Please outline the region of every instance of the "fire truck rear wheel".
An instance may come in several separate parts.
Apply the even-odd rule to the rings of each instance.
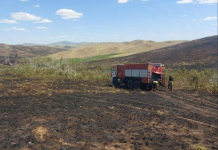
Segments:
[[[140,81],[139,80],[135,80],[134,83],[134,89],[139,89],[140,87]]]
[[[134,81],[130,79],[130,80],[127,81],[127,85],[128,89],[133,89],[134,85],[133,82]]]

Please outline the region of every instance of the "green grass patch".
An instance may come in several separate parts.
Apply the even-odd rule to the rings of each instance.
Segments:
[[[119,55],[123,53],[114,53],[112,54],[104,55],[100,55],[92,57],[84,58],[75,58],[67,59],[67,62],[71,64],[79,63],[92,61],[99,60],[107,59],[112,57],[113,56]]]

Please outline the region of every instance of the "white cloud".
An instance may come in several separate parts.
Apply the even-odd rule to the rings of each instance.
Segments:
[[[25,28],[21,28],[13,27],[9,29],[4,29],[7,30],[13,30],[22,31],[26,31],[26,29]]]
[[[141,0],[144,1],[149,1],[147,0]]]
[[[32,5],[35,7],[39,8],[41,6],[39,5]]]
[[[184,4],[189,3],[193,3],[193,0],[180,0],[182,1],[177,1],[178,4]]]
[[[193,21],[196,21],[201,20],[202,21],[203,20],[204,21],[217,20],[217,17],[213,16],[215,17],[207,17],[203,19],[193,19]]]
[[[209,4],[218,3],[218,1],[216,0],[197,0],[199,4]]]
[[[0,23],[4,23],[13,24],[17,23],[17,21],[13,20],[2,19],[0,22]]]
[[[130,0],[118,0],[118,3],[126,3]]]
[[[49,29],[46,27],[35,27],[38,29]]]
[[[205,17],[207,18],[202,19],[206,21],[211,20],[217,20],[217,17]]]
[[[181,0],[176,2],[179,4],[183,4],[190,3],[198,4],[196,3],[203,4],[211,4],[218,3],[218,1],[216,0],[195,0],[197,1],[189,0]]]
[[[62,36],[56,37],[59,38],[67,38],[69,36],[64,35]]]
[[[19,1],[24,2],[28,1],[30,0],[21,0]]]
[[[52,21],[47,19],[43,19],[43,20],[33,22],[36,23],[52,23]]]
[[[19,12],[15,13],[11,13],[11,17],[16,20],[30,21],[33,20],[40,20],[41,18],[31,14],[24,12],[26,13],[22,12]]]
[[[61,9],[57,11],[56,14],[56,15],[60,15],[62,18],[63,19],[70,19],[79,18],[83,16],[83,14],[81,13],[75,12],[74,10],[68,9]]]

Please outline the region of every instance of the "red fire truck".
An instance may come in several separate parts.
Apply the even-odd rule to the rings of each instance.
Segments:
[[[111,78],[111,80],[114,86],[117,87],[122,84],[123,84],[129,89],[139,89],[137,88],[146,89],[152,89],[153,85],[159,86],[165,86],[165,65],[161,63],[143,63],[141,64],[130,64],[120,65],[116,65],[112,67]]]

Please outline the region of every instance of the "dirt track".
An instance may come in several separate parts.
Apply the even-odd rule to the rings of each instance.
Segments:
[[[137,149],[159,150],[184,149],[193,149],[194,145],[204,146],[208,149],[217,149],[218,142],[217,129],[218,122],[217,120],[218,106],[216,97],[199,95],[194,92],[177,90],[171,92],[164,89],[155,92],[151,91],[128,91],[124,89],[115,89],[108,84],[104,84],[90,83],[78,81],[67,81],[56,83],[42,83],[38,81],[31,81],[31,84],[27,84],[29,81],[21,81],[13,79],[5,79],[0,81],[4,83],[0,90],[0,149],[63,149],[61,150],[70,149],[94,149],[98,150],[105,149],[128,149],[132,150]],[[43,87],[45,91],[40,94],[34,94],[34,87],[38,90]],[[12,89],[20,89],[20,91],[9,91]],[[50,95],[47,95],[48,91],[52,91]],[[33,85],[26,88],[26,85]],[[23,86],[26,90],[22,89]]]

